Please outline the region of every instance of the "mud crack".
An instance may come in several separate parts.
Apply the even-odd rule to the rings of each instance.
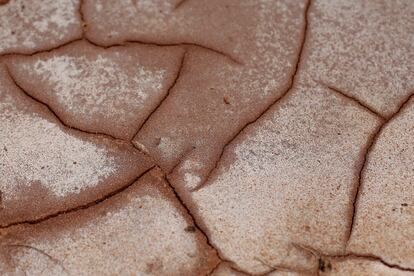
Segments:
[[[136,44],[141,45],[161,47],[174,47],[172,46],[181,47],[193,47],[203,49],[207,51],[215,53],[227,59],[231,62],[237,65],[243,65],[243,63],[236,58],[229,54],[215,48],[192,42],[163,43],[153,42],[154,41],[134,40],[127,40],[121,43],[116,43],[108,45],[102,45],[94,42],[85,36],[84,37],[78,38],[61,44],[55,47],[43,50],[35,51],[29,54],[25,53],[9,53],[0,55],[0,57],[17,56],[33,56],[39,54],[45,53],[49,53],[53,51],[58,50],[73,43],[81,41],[85,41],[93,45],[102,49],[109,49],[115,47],[124,47]],[[87,22],[83,24],[87,27]]]
[[[79,7],[78,11],[82,27],[82,38],[85,38],[87,23],[86,23],[83,11],[83,8],[84,0],[79,0]]]
[[[168,43],[161,43],[142,40],[126,40],[123,44],[119,44],[117,45],[124,46],[129,44],[133,44],[135,43],[143,45],[149,45],[161,47],[170,47],[175,46],[190,47],[194,47],[203,49],[217,54],[227,59],[231,62],[237,65],[243,65],[243,63],[236,58],[229,54],[215,48],[196,43],[190,42]],[[105,48],[106,47],[92,42],[90,43],[100,47]],[[114,45],[110,45],[112,46],[107,46],[109,47],[116,46]]]
[[[318,276],[320,272],[324,272],[332,268],[329,259],[360,259],[373,261],[382,263],[384,265],[390,268],[397,269],[403,271],[414,272],[414,269],[410,268],[402,267],[398,265],[387,262],[380,257],[375,255],[369,254],[359,254],[351,252],[344,254],[325,254],[311,247],[299,244],[293,243],[292,245],[299,249],[309,253],[316,257],[318,261],[318,265],[316,273]]]
[[[333,86],[320,82],[320,84],[324,86],[330,90],[354,102],[361,107],[373,115],[377,117],[378,117],[384,121],[385,121],[388,119],[385,117],[381,114],[377,112],[373,109],[356,98],[353,97],[348,95],[348,94]]]
[[[25,90],[18,82],[10,71],[7,65],[5,65],[6,71],[9,77],[16,87],[18,87],[21,92],[27,97],[38,104],[46,108],[55,118],[61,125],[70,129],[80,132],[92,135],[96,135],[104,137],[113,140],[125,143],[126,141],[108,134],[99,132],[93,132],[89,131],[76,127],[72,126],[68,124],[62,119],[60,117],[48,104],[35,97]]]
[[[408,103],[414,96],[414,92],[412,92],[405,100],[400,106],[396,112],[395,112],[382,123],[377,129],[375,133],[373,133],[368,141],[364,154],[361,167],[358,174],[358,179],[357,184],[352,193],[352,198],[353,198],[350,211],[351,217],[350,221],[349,230],[346,239],[346,244],[345,248],[347,248],[353,232],[355,222],[355,218],[360,197],[360,191],[363,185],[362,184],[365,171],[369,156],[384,128],[386,126],[401,112]]]
[[[62,215],[72,213],[78,211],[87,209],[96,205],[100,204],[113,197],[123,192],[133,185],[137,181],[144,175],[156,167],[155,165],[154,165],[143,172],[136,177],[125,185],[108,193],[105,195],[95,200],[82,205],[81,205],[64,210],[60,211],[35,219],[29,220],[19,221],[4,225],[0,225],[0,229],[3,229],[18,225],[24,224],[28,224],[32,225],[37,224]]]
[[[249,273],[245,272],[238,267],[237,264],[223,256],[219,249],[216,248],[211,241],[207,233],[201,225],[202,224],[196,217],[191,210],[191,209],[182,197],[181,195],[180,197],[180,192],[171,184],[166,175],[164,175],[164,178],[166,182],[170,187],[176,198],[189,216],[190,216],[195,228],[196,229],[205,237],[207,245],[213,249],[214,250],[217,257],[220,261],[218,265],[217,266],[222,262],[224,262],[228,263],[231,268],[239,272],[246,274],[248,274]],[[214,272],[214,269],[217,267],[213,268],[210,274]]]
[[[269,264],[258,258],[255,259],[265,266],[271,269],[270,271],[262,274],[258,274],[261,276],[262,275],[267,275],[274,272],[278,272],[297,273],[307,275],[307,274],[311,274],[308,270],[294,269],[286,266],[274,265]]]
[[[221,152],[215,163],[214,167],[210,170],[206,177],[205,181],[198,186],[191,190],[193,193],[203,188],[208,182],[213,174],[218,168],[218,166],[224,154],[227,147],[247,128],[251,125],[255,123],[268,111],[276,104],[287,96],[294,86],[295,80],[297,76],[302,58],[302,54],[305,44],[308,33],[308,28],[309,22],[308,18],[312,0],[308,0],[304,12],[304,21],[305,23],[303,31],[302,39],[301,43],[299,47],[299,51],[294,70],[290,78],[289,84],[286,90],[260,113],[258,117],[248,122],[238,131],[233,135],[231,139],[227,141],[223,147]]]
[[[132,140],[134,139],[144,126],[147,122],[169,96],[171,92],[172,89],[174,88],[178,81],[180,77],[184,67],[187,51],[185,51],[182,56],[180,64],[173,82],[167,90],[166,94],[164,96],[159,103],[151,112],[146,118],[144,121],[132,137],[133,137]]]

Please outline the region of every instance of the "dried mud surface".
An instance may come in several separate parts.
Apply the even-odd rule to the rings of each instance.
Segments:
[[[414,275],[414,1],[348,0],[127,0],[117,1],[95,0],[0,0],[0,275],[278,275]]]

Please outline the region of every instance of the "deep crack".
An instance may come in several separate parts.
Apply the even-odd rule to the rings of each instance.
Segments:
[[[348,247],[354,228],[356,214],[360,200],[360,196],[363,185],[363,180],[369,157],[384,129],[404,108],[413,97],[414,93],[409,96],[391,116],[384,116],[366,104],[335,87],[321,83],[327,88],[354,102],[383,121],[369,138],[363,149],[362,161],[359,169],[357,182],[352,191],[351,217],[347,235],[345,249]],[[224,145],[220,154],[213,167],[208,173],[204,182],[192,191],[196,191],[204,187],[218,167],[228,146],[248,127],[256,122],[274,106],[287,96],[294,86],[300,65],[308,31],[308,15],[312,0],[308,0],[305,9],[305,24],[296,64],[287,88],[280,96],[275,99],[254,119],[248,122],[237,131]],[[82,38],[76,39],[46,50],[36,51],[30,54],[5,54],[0,57],[12,55],[31,56],[56,50],[78,41],[87,41],[92,44],[103,49],[126,46],[133,44],[138,44],[165,47],[173,46],[196,47],[217,53],[239,66],[243,64],[229,54],[214,48],[195,43],[182,42],[178,43],[161,43],[133,40],[108,46],[104,46],[91,41],[86,36],[86,23],[82,9],[84,0],[79,0],[79,13],[82,26]],[[134,184],[138,179],[156,166],[152,166],[126,185],[119,188],[98,199],[88,203],[48,215],[38,219],[22,221],[0,226],[1,229],[20,224],[36,224],[61,215],[86,209],[101,203],[124,191]],[[404,271],[414,272],[414,269],[388,263],[379,256],[367,254],[359,254],[351,252],[345,254],[333,255],[322,254],[313,249],[298,245],[301,249],[309,251],[314,255],[319,257],[319,270],[323,271],[324,265],[322,257],[337,259],[346,259],[350,258],[371,260],[379,262],[388,267]],[[164,173],[165,180],[171,188],[176,198],[191,218],[195,226],[204,236],[208,245],[213,249],[220,260],[209,274],[213,273],[222,263],[227,262],[233,269],[242,273],[249,274],[237,268],[234,262],[226,260],[212,243],[203,226],[199,225],[195,216],[175,188],[168,180]],[[46,108],[56,119],[62,125],[70,129],[93,135],[99,135],[114,140],[132,143],[105,133],[92,132],[68,125],[48,104],[38,99],[25,90],[14,77],[5,64],[6,71],[13,83],[30,99]],[[134,138],[152,116],[163,104],[178,81],[184,67],[185,59],[188,49],[186,49],[182,56],[180,65],[174,80],[168,89],[165,95],[140,126],[133,137]],[[25,248],[37,251],[55,262],[59,262],[44,251],[28,245],[16,244],[9,244],[4,246]],[[276,271],[286,269],[282,267],[271,266],[259,260],[264,265]],[[179,9],[187,0],[180,0],[173,9]],[[180,165],[182,157],[176,165]],[[1,202],[1,191],[0,193],[0,204]]]
[[[403,267],[399,265],[390,263],[378,256],[370,254],[359,254],[351,252],[343,255],[339,255],[327,256],[336,259],[362,259],[380,262],[381,263],[386,266],[390,268],[401,270],[401,271],[414,272],[414,268],[411,268]]]
[[[83,38],[79,38],[49,49],[33,52],[35,53],[27,54],[11,53],[0,56],[0,57],[13,56],[32,56],[43,53],[49,53],[74,43],[82,41],[86,41],[91,44],[102,49],[108,49],[116,47],[126,47],[135,44],[152,46],[163,47],[170,47],[174,46],[189,47],[187,46],[201,48],[215,53],[220,55],[241,66],[241,63],[229,55],[225,53],[215,49],[197,44],[193,43],[183,43],[161,44],[149,42],[135,41],[129,41],[124,44],[115,44],[108,46],[104,46],[94,43],[85,37]],[[53,108],[44,102],[38,99],[25,90],[18,82],[14,77],[7,66],[7,64],[5,64],[7,72],[10,77],[16,86],[20,88],[25,94],[33,100],[41,104],[47,108],[57,119],[61,124],[69,128],[73,129],[90,134],[101,135],[117,140],[128,141],[117,137],[116,137],[107,133],[99,132],[94,132],[83,129],[78,127],[72,126],[67,123],[55,112]],[[181,73],[183,67],[184,61],[185,56],[189,49],[186,49],[183,55],[178,73],[174,81],[171,86],[167,90],[167,92],[155,109],[150,113],[132,137],[135,137],[151,116],[168,96],[171,90],[175,85]],[[79,12],[82,18],[83,18],[83,14]]]
[[[269,274],[273,272],[290,272],[304,274],[309,274],[309,271],[307,270],[295,269],[285,266],[276,265],[272,265],[258,258],[255,259],[260,262],[262,264],[272,270],[269,271],[258,275],[258,276],[265,275]]]
[[[356,214],[360,196],[360,192],[362,185],[363,175],[365,171],[367,162],[368,162],[368,157],[372,149],[376,143],[384,128],[386,126],[401,112],[408,103],[414,96],[414,92],[412,92],[400,106],[396,112],[395,112],[382,123],[374,133],[373,133],[368,141],[362,162],[362,165],[359,171],[357,184],[352,193],[352,198],[353,198],[350,212],[351,216],[349,230],[346,239],[346,248],[348,247],[350,239],[352,235],[354,227]]]
[[[221,252],[214,246],[206,232],[200,224],[196,217],[192,212],[186,203],[180,195],[180,194],[177,190],[171,183],[166,176],[164,174],[164,178],[167,184],[169,185],[175,196],[178,201],[185,210],[188,215],[190,216],[195,228],[200,231],[201,234],[205,237],[207,245],[212,248],[215,252],[216,255],[221,262],[226,262],[230,265],[233,270],[239,271],[243,273],[248,274],[242,270],[232,261],[223,256]]]
[[[124,46],[126,46],[125,45],[137,43],[137,44],[154,46],[163,47],[182,46],[183,47],[194,47],[203,49],[217,54],[224,57],[233,63],[237,65],[243,65],[243,63],[236,58],[229,54],[215,48],[196,43],[192,42],[167,43],[163,43],[155,42],[140,40],[127,40],[123,43],[125,44],[119,44]],[[105,48],[105,46],[102,46],[98,44],[93,44],[95,43],[91,42],[92,44]],[[109,46],[107,47],[111,47],[113,46]]]
[[[226,261],[220,255],[217,249],[212,244],[208,236],[204,230],[199,226],[195,217],[190,210],[190,209],[181,197],[174,187],[170,182],[164,175],[164,179],[171,189],[181,206],[185,209],[186,213],[190,216],[195,228],[200,231],[205,238],[207,243],[215,252],[218,258],[222,261]]]
[[[57,50],[76,42],[82,41],[86,41],[91,44],[102,49],[109,49],[115,47],[125,47],[129,45],[134,45],[134,44],[151,46],[162,47],[192,47],[204,49],[204,50],[215,53],[227,59],[233,63],[237,65],[243,65],[243,63],[229,54],[215,48],[192,42],[163,43],[154,42],[150,41],[136,40],[127,40],[122,43],[115,43],[108,45],[102,45],[91,40],[85,34],[84,36],[61,44],[55,47],[50,48],[33,52],[28,54],[26,53],[9,53],[0,55],[0,57],[17,56],[33,56],[38,54],[47,53]]]
[[[331,85],[330,85],[320,82],[321,84],[330,90],[331,90],[354,102],[364,109],[366,110],[373,115],[380,118],[385,121],[386,119],[383,115],[377,112],[373,109],[356,98],[353,97],[344,92],[337,88]]]
[[[24,89],[18,82],[10,71],[7,65],[5,64],[5,68],[8,75],[10,79],[14,84],[22,93],[33,101],[46,108],[55,118],[61,125],[70,129],[80,132],[92,135],[96,135],[105,137],[105,138],[117,141],[124,143],[129,143],[129,141],[124,140],[111,135],[106,133],[88,131],[77,127],[72,126],[68,124],[62,119],[60,117],[48,104],[35,97]]]
[[[396,264],[390,263],[386,261],[382,258],[379,256],[372,254],[363,254],[355,253],[350,251],[346,253],[342,254],[326,254],[308,246],[301,245],[299,244],[293,243],[293,247],[294,246],[302,250],[310,253],[315,256],[319,260],[323,258],[338,259],[358,259],[369,260],[379,262],[386,266],[390,268],[397,269],[403,271],[414,272],[414,268],[410,268],[401,266]],[[320,260],[319,262],[318,269],[319,271],[320,265]]]
[[[4,225],[0,225],[0,229],[3,229],[18,225],[24,224],[28,224],[32,225],[37,224],[62,215],[75,212],[80,210],[84,210],[94,206],[100,204],[126,190],[130,187],[143,176],[157,166],[154,165],[147,169],[125,185],[108,193],[105,195],[93,201],[74,207],[64,210],[53,213],[36,219],[29,220],[19,221]]]
[[[80,18],[82,29],[82,38],[85,38],[86,34],[86,30],[87,24],[84,16],[83,9],[84,0],[79,0],[79,7],[78,11]]]
[[[223,262],[223,261],[220,260],[210,271],[210,272],[207,273],[206,276],[210,276],[213,275]]]
[[[303,49],[305,44],[308,31],[309,20],[308,19],[310,7],[312,1],[308,0],[304,12],[304,19],[305,24],[303,32],[303,37],[299,49],[298,57],[296,63],[295,68],[290,79],[289,84],[286,90],[278,97],[272,102],[253,120],[248,122],[227,141],[224,145],[220,154],[215,163],[214,167],[210,170],[202,184],[191,190],[194,192],[199,190],[203,188],[208,182],[213,174],[218,168],[218,166],[224,154],[227,147],[248,127],[256,122],[265,114],[275,105],[280,101],[286,97],[292,89],[294,85],[295,81],[299,68],[301,62]]]
[[[167,90],[167,91],[164,96],[159,103],[150,113],[139,127],[138,129],[132,137],[134,137],[131,139],[134,139],[152,116],[160,107],[169,96],[172,89],[174,88],[178,81],[180,77],[184,67],[186,54],[187,54],[187,51],[185,51],[182,56],[181,59],[180,64],[173,82]]]

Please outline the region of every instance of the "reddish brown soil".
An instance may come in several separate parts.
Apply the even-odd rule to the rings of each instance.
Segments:
[[[414,275],[414,2],[409,0],[388,1],[338,0],[139,0],[125,1],[88,0],[0,1],[0,274],[5,275],[396,275]]]

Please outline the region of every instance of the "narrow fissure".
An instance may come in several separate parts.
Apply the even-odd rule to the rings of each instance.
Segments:
[[[171,92],[172,89],[174,88],[178,81],[180,77],[184,67],[186,54],[187,54],[187,51],[185,51],[182,56],[180,64],[173,82],[172,83],[169,88],[168,88],[166,93],[159,103],[151,112],[146,118],[144,121],[133,136],[132,135],[133,138],[137,136],[137,135],[145,125],[147,122],[169,96]]]
[[[373,109],[359,100],[351,96],[337,88],[327,84],[321,83],[322,85],[326,87],[330,90],[337,93],[338,94],[343,96],[343,97],[348,99],[354,102],[375,116],[380,118],[385,121],[386,120],[387,120],[383,115],[377,112]]]
[[[60,211],[44,216],[37,219],[27,220],[14,222],[6,225],[0,225],[0,229],[10,228],[10,227],[23,224],[27,224],[34,225],[65,214],[72,213],[77,211],[84,210],[99,204],[109,199],[118,194],[123,192],[133,185],[137,181],[144,175],[157,166],[154,165],[143,172],[131,181],[125,185],[115,190],[110,192],[103,196],[91,202],[64,210]]]
[[[290,79],[289,85],[288,85],[287,89],[283,92],[281,96],[277,98],[266,108],[253,120],[247,123],[238,131],[233,136],[230,140],[225,143],[220,154],[215,163],[213,167],[207,175],[205,180],[197,187],[192,190],[194,192],[199,190],[203,188],[208,182],[214,171],[216,171],[221,160],[227,147],[248,127],[256,122],[268,111],[275,105],[280,101],[286,97],[292,89],[298,72],[303,50],[305,44],[308,31],[308,21],[309,12],[311,5],[311,0],[308,0],[304,12],[304,21],[305,23],[303,33],[303,37],[299,49],[298,57],[296,63],[295,68]]]
[[[359,171],[357,184],[353,192],[351,208],[350,212],[351,216],[349,230],[346,238],[346,242],[345,249],[348,247],[354,228],[356,214],[360,196],[360,192],[362,187],[363,175],[365,171],[368,160],[369,155],[377,141],[385,126],[386,126],[401,112],[411,99],[414,95],[414,91],[400,106],[396,112],[382,123],[375,133],[371,137],[368,141],[368,143],[363,157],[361,169]]]

